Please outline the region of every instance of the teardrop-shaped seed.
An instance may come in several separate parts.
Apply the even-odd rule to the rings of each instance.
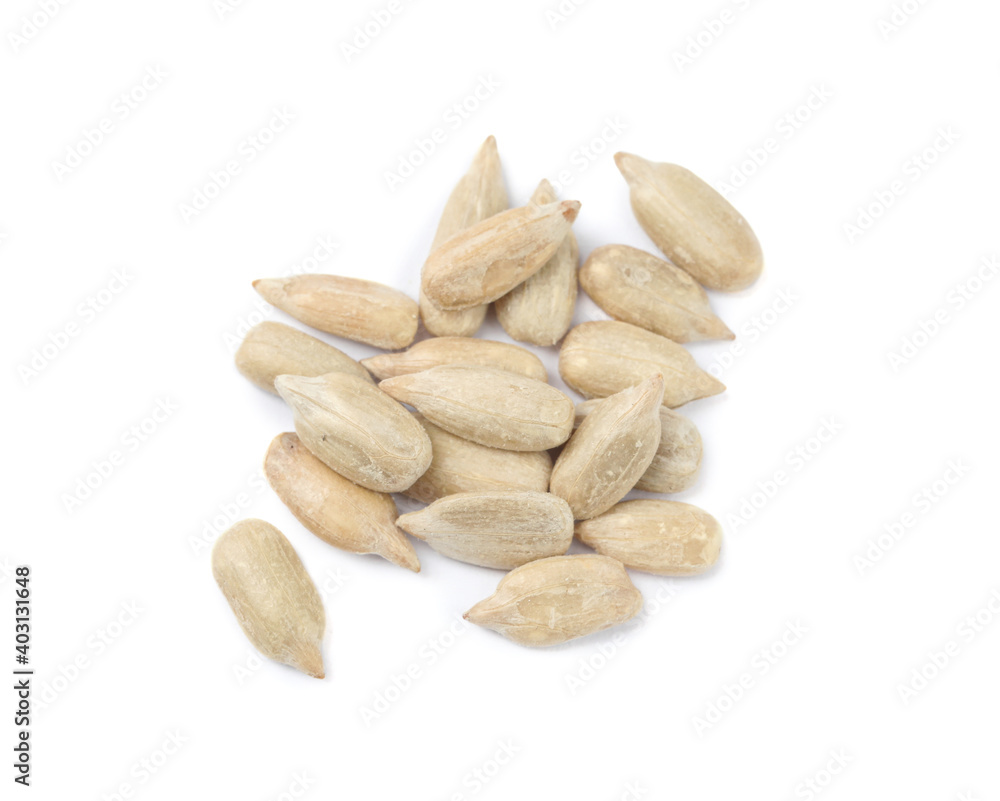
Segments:
[[[276,389],[293,411],[296,432],[311,453],[336,472],[361,486],[380,492],[399,492],[411,486],[429,466],[431,459],[430,441],[420,424],[398,403],[376,387],[358,378],[341,373],[332,373],[319,377],[279,376],[275,382]]]
[[[547,492],[553,462],[547,451],[521,452],[486,447],[452,434],[437,426],[418,413],[413,413],[430,437],[433,455],[430,467],[403,495],[425,503],[431,503],[443,497],[462,492],[478,492],[508,489]]]
[[[553,346],[566,334],[572,322],[578,289],[577,274],[579,251],[575,234],[570,230],[554,254],[541,269],[496,301],[495,307],[498,320],[508,335],[514,339],[542,346]],[[543,179],[531,197],[531,202],[540,205],[556,202],[557,197],[550,183]]]
[[[352,358],[335,347],[292,327],[278,322],[267,321],[259,324],[249,331],[235,354],[235,363],[240,373],[260,388],[275,394],[274,380],[278,375],[289,374],[313,377],[331,372],[346,372],[373,383],[368,371]]]
[[[691,420],[677,412],[661,405],[659,411],[661,430],[660,442],[652,461],[635,486],[639,490],[660,493],[678,493],[691,487],[697,481],[703,454],[703,445],[699,431]],[[576,405],[576,426],[604,400],[594,399]]]
[[[706,292],[689,274],[670,263],[638,249],[623,245],[607,245],[594,250],[581,268],[579,278],[584,289],[597,305],[614,318],[641,327],[679,343],[711,339],[734,339],[735,334],[712,312]]]
[[[685,503],[656,499],[639,499],[617,504],[604,514],[577,524],[576,532],[579,539],[602,554],[620,560],[626,567],[667,576],[695,575],[706,571],[717,562],[722,542],[722,528],[716,519],[698,507]]]
[[[700,369],[693,358],[683,346],[668,339],[627,323],[615,321],[596,321],[580,324],[572,329],[561,346],[559,358],[559,372],[567,384],[586,398],[602,398],[638,384],[656,373],[663,374],[665,386],[663,404],[671,408],[678,407],[693,400],[719,394],[725,390],[725,386],[709,374]]]
[[[300,321],[322,331],[384,349],[400,349],[410,345],[416,334],[418,322],[418,304],[405,294],[382,284],[361,279],[331,275],[303,274],[286,278],[258,279],[252,285],[265,300]]]
[[[438,337],[422,340],[403,352],[382,354],[363,360],[362,364],[379,380],[422,371],[438,366],[460,364],[491,367],[519,374],[542,381],[548,381],[548,376],[542,361],[531,351],[513,344],[462,336],[458,337]]]
[[[578,213],[581,204],[575,201],[563,201],[540,206],[532,204],[502,212],[456,234],[431,254],[424,266],[423,285],[426,297],[441,309],[458,310],[491,302],[502,296],[543,267],[562,243]]]
[[[398,401],[411,405],[433,423],[453,434],[489,447],[518,451],[538,451],[550,449],[566,441],[572,430],[574,415],[573,403],[564,393],[540,381],[493,368],[458,365],[438,367],[381,381],[379,387]]]
[[[431,254],[454,235],[465,229],[507,209],[508,200],[495,138],[491,135],[482,145],[468,171],[454,188],[444,208],[431,248]],[[421,283],[420,306],[421,316],[428,331],[436,336],[472,337],[482,324],[489,307],[485,304],[458,311],[447,311],[440,309],[428,300]]]
[[[568,442],[554,465],[549,490],[568,502],[576,519],[587,519],[603,513],[627,494],[647,469],[657,450],[661,434],[659,411],[663,392],[663,377],[658,374],[643,383],[602,400],[582,422]]]
[[[544,557],[565,554],[573,538],[573,516],[565,501],[549,493],[521,491],[491,491],[453,494],[436,501],[425,509],[400,516],[398,524],[404,531],[428,543],[433,549],[450,558],[484,567],[510,569]]]
[[[367,489],[350,481],[329,468],[307,450],[295,433],[283,433],[274,438],[268,450],[264,464],[265,473],[272,488],[297,519],[312,533],[334,547],[360,554],[376,554],[397,565],[419,573],[420,563],[413,546],[396,525],[397,508],[391,495]]]
[[[708,288],[725,291],[739,290],[755,282],[763,269],[763,257],[759,242],[747,222],[726,199],[708,184],[685,168],[673,164],[652,162],[628,153],[618,153],[615,157],[616,164],[629,185],[632,209],[639,223],[656,245],[670,260]]]
[[[212,550],[213,575],[247,638],[266,657],[291,666],[313,677],[324,679],[322,644],[325,627],[325,614],[320,596],[293,547],[280,531],[265,521],[250,519],[238,522],[219,537]]]
[[[510,572],[500,582],[495,593],[469,610],[464,617],[471,622],[493,630],[516,643],[528,646],[547,646],[562,643],[622,624],[638,614],[642,606],[642,597],[619,561],[598,555],[569,555],[552,557],[531,562]]]

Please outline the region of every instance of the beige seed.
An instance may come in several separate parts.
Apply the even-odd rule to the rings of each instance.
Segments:
[[[450,558],[488,568],[511,569],[541,558],[565,554],[573,538],[573,516],[565,501],[548,492],[499,491],[459,493],[438,500],[422,510],[402,515],[397,524],[406,532],[428,543],[433,549]]]
[[[252,285],[265,300],[300,321],[321,331],[384,349],[401,349],[411,344],[416,334],[418,322],[418,304],[403,293],[382,284],[361,279],[330,275],[304,274],[286,278],[258,279]]]
[[[588,519],[604,512],[620,500],[632,489],[651,463],[660,441],[661,429],[659,412],[664,388],[663,377],[658,374],[643,383],[602,400],[582,422],[565,447],[554,465],[549,490],[568,502],[576,519]]]
[[[462,492],[478,492],[508,489],[547,492],[553,462],[547,451],[519,452],[486,447],[454,435],[435,425],[419,414],[414,413],[428,435],[432,444],[433,458],[429,468],[404,494],[423,503],[431,503],[443,497]]]
[[[539,206],[533,203],[500,213],[458,233],[431,254],[424,266],[423,285],[426,297],[441,309],[459,310],[494,301],[534,274],[550,260],[567,235],[580,207],[577,201],[564,201]]]
[[[691,420],[675,411],[661,405],[659,412],[661,427],[660,443],[650,465],[636,484],[636,489],[659,493],[676,493],[690,488],[696,481],[701,465],[703,450],[702,440],[697,428]],[[583,419],[603,402],[600,398],[577,404],[575,426],[579,426]]]
[[[279,376],[275,382],[276,389],[293,411],[296,432],[309,451],[329,467],[346,478],[369,489],[381,492],[399,492],[411,486],[429,466],[431,459],[431,444],[422,427],[402,406],[377,388],[358,378],[341,373],[331,373],[320,377]]]
[[[272,441],[264,462],[265,473],[271,486],[282,501],[302,524],[312,533],[334,547],[360,554],[376,554],[397,565],[419,573],[420,563],[413,546],[396,525],[397,509],[391,495],[370,490],[355,484],[329,468],[307,450],[295,433],[282,433]]]
[[[735,334],[712,312],[706,292],[689,274],[670,263],[638,249],[623,245],[607,245],[592,252],[579,272],[580,283],[589,296],[606,312],[617,320],[627,322],[679,342],[687,342],[711,339],[734,339]]]
[[[577,294],[577,272],[579,252],[576,238],[571,229],[554,254],[540,270],[496,301],[496,312],[498,320],[508,335],[514,339],[542,346],[553,346],[565,335],[572,322]],[[542,180],[530,201],[539,205],[555,202],[557,197],[553,188],[547,180]]]
[[[529,350],[512,344],[468,337],[437,337],[418,342],[406,351],[380,355],[363,360],[362,364],[379,380],[422,371],[438,366],[458,364],[492,367],[547,382],[548,376],[544,366],[539,358]]]
[[[238,522],[219,537],[212,550],[213,575],[247,638],[266,657],[291,666],[313,677],[324,679],[322,643],[325,627],[325,614],[320,596],[293,547],[280,531],[265,521],[250,519]]]
[[[546,646],[558,644],[604,630],[623,623],[637,615],[642,606],[642,597],[619,561],[598,555],[570,555],[552,557],[531,562],[510,572],[500,582],[494,595],[477,604],[464,615],[472,623],[494,630],[517,644],[529,646]]]
[[[332,372],[346,372],[373,383],[368,371],[352,358],[338,349],[299,330],[281,323],[268,321],[260,323],[249,331],[235,354],[236,367],[243,376],[262,389],[275,394],[274,380],[278,375],[287,374],[308,376],[312,377]]]
[[[445,206],[431,248],[431,254],[453,236],[463,230],[507,209],[508,200],[495,138],[490,135],[481,147],[469,169],[453,190]],[[422,280],[420,294],[420,311],[425,326],[430,333],[440,337],[447,336],[470,337],[481,327],[488,309],[488,304],[457,311],[447,311],[440,309],[428,300],[424,292]]]
[[[574,415],[573,403],[565,394],[541,381],[492,368],[458,365],[438,367],[381,381],[379,387],[398,401],[411,405],[433,423],[453,434],[488,447],[517,451],[538,451],[550,449],[567,441],[572,430]]]
[[[709,185],[685,168],[673,164],[652,162],[628,153],[618,153],[615,157],[616,164],[629,185],[632,209],[640,225],[666,257],[708,288],[725,291],[739,290],[755,282],[762,272],[763,260],[760,244],[747,222],[725,198]]]
[[[667,576],[683,576],[703,573],[717,563],[722,541],[722,527],[713,517],[696,506],[679,502],[655,499],[641,499],[620,503],[601,516],[577,524],[576,532],[579,539],[602,554],[620,560],[626,567]]]
[[[602,398],[638,384],[656,373],[662,374],[665,382],[663,404],[673,409],[693,400],[719,394],[725,390],[725,386],[709,374],[701,370],[684,347],[666,338],[627,323],[615,321],[597,321],[580,324],[572,329],[562,344],[559,356],[559,371],[566,384],[587,398]]]

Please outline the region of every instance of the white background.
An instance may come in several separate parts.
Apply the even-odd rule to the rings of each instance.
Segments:
[[[342,47],[383,3],[246,2],[221,16],[212,1],[69,3],[21,43],[22,15],[43,14],[41,0],[11,0],[1,12],[0,255],[4,274],[5,521],[2,530],[3,666],[12,665],[13,565],[32,565],[35,690],[33,788],[36,798],[414,798],[811,798],[807,780],[823,783],[822,798],[1000,799],[997,769],[1000,631],[996,498],[998,434],[995,341],[1000,288],[986,280],[960,309],[955,296],[998,251],[998,6],[985,0],[909,2],[896,30],[881,27],[894,8],[885,2],[585,2],[558,21],[552,3],[403,1],[386,27],[349,59]],[[683,408],[702,430],[707,453],[700,483],[682,496],[722,519],[727,534],[719,568],[696,580],[634,575],[648,602],[643,623],[554,649],[526,651],[485,630],[462,630],[454,617],[493,591],[501,573],[448,561],[418,543],[422,574],[333,550],[304,530],[256,475],[269,440],[292,424],[287,409],[234,371],[230,341],[256,311],[252,279],[297,271],[325,236],[340,245],[317,269],[381,280],[416,295],[417,276],[446,196],[487,134],[496,134],[513,203],[524,203],[539,179],[570,171],[561,194],[584,204],[576,226],[583,254],[613,241],[654,249],[635,221],[611,153],[621,149],[684,165],[718,186],[737,171],[754,172],[732,196],[763,242],[767,270],[751,290],[711,300],[745,349],[721,368],[729,342],[691,347],[703,367],[716,366],[729,392]],[[210,576],[208,546],[234,505],[283,529],[327,596],[326,681],[256,658]],[[185,221],[181,208],[232,158],[242,169],[206,210]],[[64,498],[115,449],[125,460],[83,503],[68,511]],[[437,126],[447,138],[392,192],[386,177]],[[106,116],[114,129],[69,173],[55,167]],[[897,180],[904,191],[860,236],[844,229]],[[133,450],[121,437],[167,399],[178,408]],[[295,119],[249,162],[245,142],[283,108]],[[167,75],[124,119],[118,99],[157,67]],[[952,657],[908,700],[902,689],[952,640]],[[23,369],[71,323],[78,333],[33,375]],[[110,283],[115,269],[129,281],[95,316],[80,308]],[[484,79],[499,86],[456,126],[453,111]],[[728,22],[688,64],[676,58],[726,10]],[[915,497],[943,479],[950,461],[964,466],[927,509]],[[787,120],[817,87],[830,96],[791,127]],[[4,693],[5,766],[11,762],[13,693]],[[754,171],[740,166],[771,137],[774,152]],[[887,526],[909,513],[914,525],[874,547]],[[381,694],[394,700],[369,726],[363,713]],[[779,470],[789,478],[772,496],[755,495]],[[825,444],[811,439],[831,417],[838,430]],[[938,311],[947,316],[932,338],[919,332]],[[807,629],[789,646],[775,646],[789,626]],[[914,338],[918,346],[900,366],[890,359]],[[403,692],[392,688],[408,668],[420,673]],[[867,569],[855,559],[873,547],[880,558]],[[577,321],[603,316],[584,299]],[[555,350],[542,354],[557,384]],[[336,341],[359,358],[373,349]],[[728,701],[744,673],[753,685]],[[504,338],[493,319],[480,335]],[[782,654],[764,673],[765,653]]]

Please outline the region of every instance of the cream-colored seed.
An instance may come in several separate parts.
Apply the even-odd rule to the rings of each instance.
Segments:
[[[454,188],[444,208],[431,248],[431,254],[453,236],[463,230],[507,209],[508,199],[495,138],[491,135],[482,145],[468,171]],[[457,311],[446,311],[438,308],[425,296],[422,280],[420,294],[420,311],[426,329],[436,336],[472,337],[481,326],[488,309],[488,304]]]
[[[602,400],[582,422],[562,451],[553,468],[549,491],[568,501],[576,519],[587,519],[601,514],[620,500],[632,489],[651,463],[660,441],[661,429],[659,412],[664,388],[663,377],[658,374],[643,383]]]
[[[424,266],[423,285],[425,296],[440,309],[459,310],[491,302],[501,297],[543,267],[561,245],[578,213],[581,204],[575,201],[563,201],[540,206],[532,204],[502,212],[456,234],[431,254]]]
[[[592,634],[626,622],[637,614],[642,606],[642,597],[619,561],[599,555],[569,555],[552,557],[531,562],[512,571],[501,580],[494,594],[470,609],[464,616],[470,622],[493,630],[516,643],[528,646],[550,646]]]
[[[397,565],[419,573],[420,563],[413,546],[396,525],[398,514],[393,496],[364,488],[336,473],[309,452],[295,433],[282,433],[272,441],[265,459],[264,468],[268,481],[280,499],[308,530],[327,543],[341,549],[360,554],[376,554]]]
[[[744,288],[755,282],[762,272],[763,260],[760,244],[747,222],[726,199],[708,184],[685,168],[672,164],[652,162],[628,153],[618,153],[615,157],[616,164],[629,185],[631,204],[636,218],[647,234],[670,261],[688,272],[698,281],[710,289],[733,291]]]
[[[716,519],[696,506],[679,502],[656,499],[640,499],[617,504],[603,515],[576,524],[576,533],[579,539],[602,554],[620,560],[626,567],[667,576],[685,576],[705,572],[717,562],[722,542],[722,528]]]
[[[463,336],[459,337],[436,337],[416,343],[406,351],[375,356],[360,362],[379,380],[427,370],[437,366],[460,364],[495,368],[519,374],[545,382],[549,379],[544,365],[536,355],[527,349],[512,344]]]
[[[278,375],[287,374],[313,377],[331,372],[345,372],[373,383],[368,371],[352,358],[338,349],[293,327],[276,322],[267,321],[259,324],[249,331],[235,354],[236,367],[247,379],[262,389],[275,394],[274,380]]]
[[[661,427],[660,443],[651,463],[636,484],[636,489],[659,493],[678,493],[691,487],[697,479],[703,455],[703,445],[699,431],[692,421],[675,411],[661,405],[659,412]],[[603,401],[599,398],[576,404],[576,426]]]
[[[508,489],[545,492],[548,488],[553,461],[547,451],[519,452],[486,447],[452,434],[430,422],[419,413],[414,414],[431,439],[433,456],[430,467],[404,494],[423,503],[431,503],[443,497],[462,492],[479,492]]]
[[[382,284],[361,279],[330,275],[305,274],[284,278],[254,280],[253,286],[265,300],[300,321],[322,331],[384,349],[400,349],[409,346],[416,335],[419,309],[417,303],[403,293]]]
[[[573,403],[564,393],[538,380],[491,368],[458,365],[438,367],[381,381],[379,387],[398,401],[411,405],[433,423],[453,434],[488,447],[517,451],[540,451],[555,447],[566,441],[571,433],[574,419]]]
[[[559,372],[567,384],[586,398],[602,398],[638,384],[657,373],[663,374],[665,385],[663,404],[671,408],[678,407],[693,400],[719,394],[725,390],[725,386],[709,374],[701,370],[685,347],[668,339],[630,324],[616,321],[596,321],[580,324],[572,329],[562,344],[559,357]]]
[[[491,491],[453,494],[436,501],[422,510],[400,516],[397,524],[408,533],[424,541],[441,554],[460,561],[491,568],[510,569],[538,559],[565,553],[573,539],[573,516],[565,501],[549,493],[524,491]]]
[[[309,451],[334,471],[362,486],[380,492],[397,492],[409,488],[424,472],[431,463],[431,444],[423,428],[401,405],[376,387],[358,378],[340,373],[332,373],[319,377],[279,376],[275,382],[277,390],[293,411],[296,431]]]
[[[623,245],[609,245],[593,250],[581,269],[579,277],[581,285],[594,302],[615,319],[635,325],[678,342],[687,342],[711,339],[733,339],[734,335],[724,323],[713,314],[705,291],[689,274],[670,263],[638,249]]]
[[[266,657],[291,666],[313,677],[324,679],[322,644],[325,627],[325,614],[320,596],[293,547],[280,531],[265,521],[249,519],[238,522],[219,537],[212,550],[212,568],[214,577],[248,639]]]
[[[570,230],[554,254],[541,269],[496,301],[495,307],[498,320],[508,335],[514,339],[542,346],[553,346],[565,335],[572,322],[578,290],[577,274],[579,251],[575,234]],[[556,202],[558,197],[550,183],[543,179],[531,197],[531,202],[540,205]]]

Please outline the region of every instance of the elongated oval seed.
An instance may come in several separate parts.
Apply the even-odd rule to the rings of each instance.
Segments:
[[[649,466],[656,452],[661,435],[659,411],[663,393],[663,377],[658,374],[643,383],[602,400],[582,422],[565,447],[554,465],[549,490],[568,502],[576,519],[587,519],[601,514],[623,498],[633,487]]]
[[[453,494],[436,501],[425,509],[400,516],[397,524],[405,531],[429,544],[433,549],[450,558],[484,567],[510,569],[544,557],[565,554],[573,538],[573,516],[565,501],[549,493],[522,491],[491,491]]]
[[[495,138],[490,135],[481,147],[467,172],[460,180],[452,192],[444,208],[431,248],[431,254],[453,236],[463,230],[507,209],[508,200]],[[426,329],[436,336],[470,337],[474,335],[482,325],[488,309],[488,303],[458,311],[447,311],[440,309],[428,300],[424,292],[422,279],[420,294],[420,311]]]
[[[238,522],[219,537],[212,550],[213,575],[247,638],[266,657],[291,666],[313,677],[324,679],[322,644],[325,627],[325,614],[320,596],[293,547],[280,531],[265,521],[250,519]]]
[[[478,492],[507,489],[547,492],[553,462],[547,451],[521,452],[490,448],[454,435],[435,425],[418,413],[413,413],[430,437],[433,455],[430,467],[403,495],[425,503],[431,503],[443,497],[462,492]]]
[[[635,616],[642,608],[642,597],[619,561],[598,555],[570,555],[552,557],[531,562],[510,572],[500,582],[494,595],[475,605],[464,616],[470,622],[493,630],[516,643],[528,646],[547,646],[561,643],[604,630],[623,623]]]
[[[360,554],[376,554],[397,565],[419,573],[420,563],[413,546],[396,525],[397,509],[391,495],[366,489],[336,473],[309,452],[295,433],[283,433],[274,438],[268,450],[264,464],[265,473],[272,488],[297,519],[312,533],[334,547]]]
[[[656,499],[642,499],[623,502],[616,505],[603,515],[577,524],[576,532],[579,539],[602,554],[622,561],[626,567],[667,576],[695,575],[706,571],[716,563],[721,548],[722,528],[716,519],[696,506],[679,502]]]
[[[552,346],[566,334],[572,322],[578,290],[577,269],[579,262],[579,251],[575,234],[570,229],[554,254],[541,269],[496,301],[495,307],[498,320],[508,335],[514,339],[542,346]],[[542,205],[558,201],[551,183],[543,179],[532,196],[531,203]]]
[[[690,488],[697,479],[701,464],[703,452],[702,439],[695,424],[686,417],[661,405],[659,411],[661,430],[660,443],[651,463],[634,487],[647,492],[666,493],[676,493]],[[583,419],[603,402],[600,398],[577,404],[575,426],[579,426]]]
[[[623,245],[608,245],[594,250],[580,270],[579,279],[585,291],[603,310],[616,319],[632,324],[679,342],[687,342],[711,339],[734,339],[736,335],[712,312],[706,292],[689,274],[670,263],[638,249]]]
[[[235,354],[236,367],[243,376],[262,389],[275,394],[274,380],[278,375],[289,374],[313,377],[331,372],[345,372],[373,383],[368,371],[352,358],[338,349],[293,327],[276,322],[267,321],[259,324],[249,331]]]
[[[252,285],[265,300],[302,322],[324,332],[385,349],[401,349],[411,344],[416,334],[418,323],[418,304],[403,293],[382,284],[361,279],[330,275],[304,274],[286,278],[258,279]]]
[[[380,492],[399,492],[411,486],[429,466],[431,459],[430,441],[420,424],[398,403],[377,388],[355,377],[340,373],[332,373],[319,377],[279,376],[275,382],[276,389],[293,411],[296,432],[311,453],[336,472],[362,486]]]
[[[539,270],[552,256],[563,241],[578,213],[581,204],[575,201],[564,201],[540,206],[531,204],[500,213],[462,231],[448,240],[430,256],[424,266],[424,291],[427,298],[441,309],[458,310],[491,302],[502,296]]]
[[[618,153],[615,157],[616,164],[629,185],[631,204],[638,222],[661,251],[675,264],[685,270],[706,287],[724,291],[733,291],[745,288],[757,280],[763,268],[763,258],[759,242],[747,222],[725,198],[709,185],[685,168],[673,164],[652,162],[628,153]]]
[[[725,390],[725,386],[709,374],[700,369],[690,354],[678,343],[627,323],[615,321],[597,321],[580,324],[572,329],[562,344],[559,356],[559,372],[567,384],[586,398],[602,398],[638,384],[656,373],[662,374],[665,382],[663,404],[673,409],[693,400],[718,394]]]
[[[442,365],[462,364],[497,368],[547,382],[548,376],[543,363],[534,353],[517,345],[469,337],[437,337],[418,342],[404,352],[379,355],[363,360],[362,364],[379,380],[418,372]]]
[[[560,391],[540,381],[493,368],[458,365],[438,367],[381,381],[379,387],[398,401],[411,405],[433,423],[453,434],[488,447],[517,451],[538,451],[550,449],[566,441],[572,430],[574,411],[572,401]]]

